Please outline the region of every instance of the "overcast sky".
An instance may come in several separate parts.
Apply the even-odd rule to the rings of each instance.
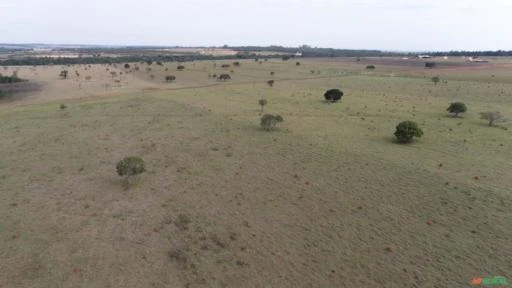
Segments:
[[[296,46],[304,44],[321,47],[394,50],[407,51],[444,50],[512,50],[512,0],[306,0],[121,0],[32,0],[14,1],[0,0],[0,43],[100,44],[117,45],[168,45],[172,46],[269,45]]]

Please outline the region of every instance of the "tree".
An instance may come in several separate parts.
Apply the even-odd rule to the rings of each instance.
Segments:
[[[465,104],[461,102],[454,102],[450,104],[450,106],[446,109],[449,113],[453,113],[454,114],[453,116],[458,118],[460,113],[465,113],[467,110],[467,108]]]
[[[341,90],[337,89],[330,89],[325,92],[324,96],[326,100],[333,103],[339,101],[342,97],[344,94]]]
[[[394,134],[397,139],[399,143],[408,143],[412,142],[414,136],[415,137],[421,137],[423,134],[423,132],[414,121],[404,121],[402,122],[401,122],[396,126],[396,130]]]
[[[231,66],[228,64],[224,64],[220,66],[223,68],[228,68]]]
[[[274,83],[274,80],[268,80],[267,83],[270,87],[273,87]]]
[[[480,119],[483,119],[488,121],[489,126],[493,126],[495,122],[504,122],[505,120],[505,119],[502,113],[498,111],[493,111],[495,112],[489,111],[485,112],[481,112],[479,113],[481,117]]]
[[[231,76],[228,74],[222,74],[217,78],[220,80],[225,81],[231,79]]]
[[[130,67],[130,64],[126,63],[125,65],[124,63],[124,68],[127,69],[131,68]]]
[[[165,76],[165,81],[167,82],[171,82],[176,80],[176,77],[173,75],[167,75],[169,76]]]
[[[302,64],[300,62],[296,62],[296,66],[300,66]]]
[[[130,179],[139,174],[143,174],[146,170],[144,161],[139,157],[133,156],[129,156],[131,157],[126,157],[121,160],[117,163],[116,168],[117,174],[125,179],[127,185],[128,184],[129,184]]]
[[[271,71],[270,74],[271,75],[273,76],[275,73],[274,71]]]
[[[240,65],[240,62],[236,61],[237,62],[233,62],[233,65],[237,67],[241,66]]]
[[[264,107],[267,103],[267,100],[265,99],[260,99],[258,102],[261,107],[260,116],[263,112]]]
[[[62,70],[59,75],[62,79],[67,79],[68,75],[68,70]]]
[[[440,81],[440,78],[437,76],[435,76],[431,78],[431,81],[435,84],[433,85],[437,85]]]
[[[274,129],[277,123],[283,122],[285,120],[279,115],[266,114],[261,117],[261,121],[260,124],[264,130],[269,131]]]
[[[374,70],[376,67],[373,65],[367,65],[365,69],[370,70]]]
[[[186,68],[182,65],[178,65],[180,66],[177,66],[177,70],[181,70],[180,71],[185,69]]]

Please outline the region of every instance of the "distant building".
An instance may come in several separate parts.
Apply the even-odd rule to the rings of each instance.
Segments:
[[[296,57],[302,57],[302,52],[298,51],[293,55]]]
[[[418,55],[418,58],[423,59],[429,59],[433,57],[429,55],[428,55]]]

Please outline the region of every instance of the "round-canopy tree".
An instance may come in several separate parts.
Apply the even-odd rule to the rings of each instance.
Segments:
[[[454,102],[450,104],[450,106],[446,109],[449,113],[453,113],[454,118],[455,117],[459,117],[459,114],[464,113],[467,111],[467,108],[465,104],[461,102]]]
[[[398,143],[408,143],[412,142],[414,136],[415,137],[421,137],[423,134],[423,132],[414,121],[404,121],[402,122],[401,122],[396,126],[396,130],[394,134],[397,139]]]
[[[169,75],[165,77],[165,81],[167,82],[171,82],[175,80],[176,80],[176,76],[172,75]]]
[[[433,85],[437,85],[440,81],[440,78],[437,76],[435,76],[431,78],[431,81],[435,84]]]
[[[258,102],[261,107],[260,116],[263,112],[264,106],[268,103],[266,99],[260,99]]]
[[[340,100],[344,94],[341,90],[337,89],[330,89],[325,92],[324,96],[327,101],[334,103]]]
[[[181,70],[180,71],[185,69],[185,66],[181,65],[179,65],[178,67],[177,65],[177,70]]]
[[[268,80],[267,83],[270,87],[273,87],[274,83],[274,80]]]

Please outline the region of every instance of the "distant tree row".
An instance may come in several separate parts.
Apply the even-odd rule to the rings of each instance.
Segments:
[[[18,78],[17,74],[14,73],[10,76],[2,76],[4,75],[0,74],[0,84],[11,83],[16,83],[24,81],[23,79]]]
[[[252,53],[238,53],[235,55],[224,55],[220,56],[206,55],[157,55],[153,56],[141,55],[134,55],[115,57],[102,56],[88,57],[82,57],[70,58],[66,57],[62,58],[44,57],[36,57],[14,58],[0,61],[0,66],[22,66],[45,65],[65,65],[88,64],[114,64],[130,62],[144,62],[150,65],[154,62],[161,66],[165,62],[183,62],[199,60],[218,60],[241,59],[252,59],[256,57],[256,55]],[[281,58],[285,55],[273,55],[269,58]]]

